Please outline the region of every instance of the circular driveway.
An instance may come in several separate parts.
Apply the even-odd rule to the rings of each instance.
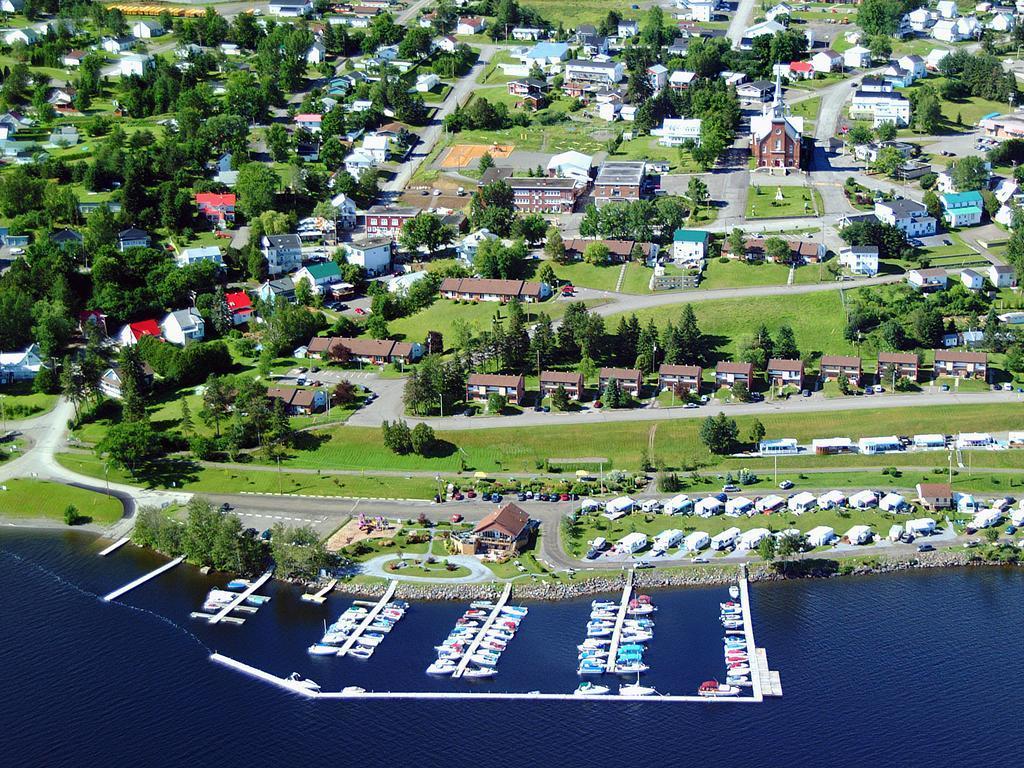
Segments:
[[[482,583],[496,580],[493,572],[474,557],[465,555],[458,555],[448,556],[444,558],[447,562],[464,567],[470,570],[470,574],[462,577],[446,578],[435,578],[416,576],[405,576],[399,571],[389,571],[384,568],[385,563],[398,559],[394,554],[386,554],[371,559],[361,564],[360,573],[375,577],[411,582],[444,584],[471,583]],[[423,556],[404,554],[400,559],[415,561],[421,561]]]

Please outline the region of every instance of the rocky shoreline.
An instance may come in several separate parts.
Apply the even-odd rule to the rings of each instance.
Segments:
[[[983,561],[966,552],[947,552],[919,553],[911,558],[880,557],[871,563],[845,563],[840,560],[823,559],[789,561],[795,568],[783,569],[760,563],[746,564],[750,583],[882,574],[921,569],[1003,565],[1003,563]],[[606,577],[598,577],[577,581],[560,580],[555,583],[527,582],[513,587],[513,598],[521,600],[544,601],[559,601],[620,592],[625,578],[617,573]],[[735,583],[739,569],[730,567],[691,569],[682,572],[660,573],[655,570],[636,573],[634,583],[636,588],[655,589],[717,586]],[[440,601],[463,601],[496,597],[504,586],[502,582],[448,584],[434,583],[400,582],[395,596],[405,599]],[[336,593],[369,598],[382,596],[385,584],[355,584],[342,582],[335,589]]]

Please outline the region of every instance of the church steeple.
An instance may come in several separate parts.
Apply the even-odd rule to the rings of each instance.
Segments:
[[[786,117],[788,113],[788,109],[785,104],[783,94],[783,90],[781,82],[781,72],[776,68],[775,88],[773,100],[770,107],[766,112],[774,118],[779,119]]]

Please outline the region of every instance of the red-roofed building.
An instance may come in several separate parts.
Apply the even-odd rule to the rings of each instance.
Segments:
[[[198,193],[195,198],[199,213],[207,218],[211,222],[222,228],[234,223],[235,217],[236,194]]]
[[[161,330],[158,322],[154,319],[149,319],[134,323],[126,324],[118,334],[118,343],[123,346],[130,346],[136,344],[144,336],[151,336],[155,338],[161,338]]]
[[[239,325],[247,323],[251,320],[254,311],[252,305],[251,298],[245,292],[239,291],[240,292],[228,293],[225,297],[228,308],[231,313],[231,317],[233,325]]]
[[[322,115],[314,113],[304,113],[295,115],[294,122],[296,128],[305,129],[312,133],[319,133],[321,129]]]
[[[814,68],[810,61],[794,61],[789,64],[790,73],[793,79],[808,79],[814,76]]]

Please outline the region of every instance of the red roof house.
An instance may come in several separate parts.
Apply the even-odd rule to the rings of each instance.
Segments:
[[[232,316],[232,324],[239,325],[249,322],[253,313],[253,309],[251,299],[245,292],[239,291],[240,292],[227,293],[225,297],[228,308]]]
[[[200,214],[204,216],[210,221],[223,228],[227,223],[234,223],[235,217],[236,194],[200,193],[194,197]]]
[[[135,344],[144,336],[151,336],[155,338],[161,338],[161,330],[158,322],[154,319],[149,319],[125,325],[118,334],[118,340],[121,345],[126,346],[130,346]]]

